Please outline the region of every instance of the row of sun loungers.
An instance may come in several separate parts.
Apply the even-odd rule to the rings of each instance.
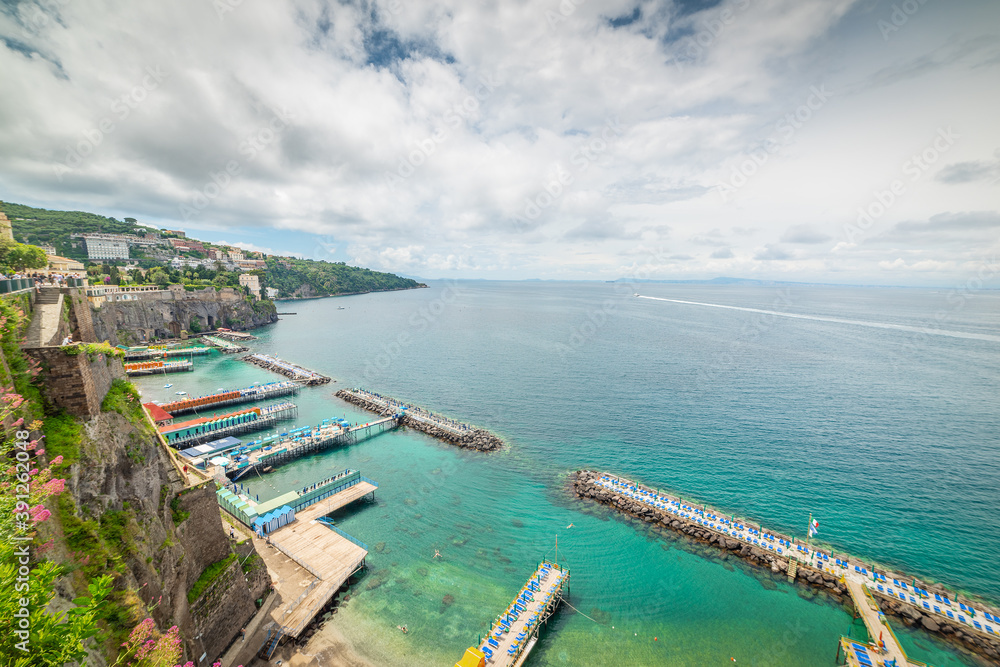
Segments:
[[[507,609],[495,621],[481,649],[489,661],[493,660],[496,651],[500,650],[503,638],[523,619],[523,624],[520,630],[514,637],[506,652],[509,658],[517,655],[534,632],[541,615],[549,606],[566,575],[564,571],[558,570],[554,573],[550,564],[546,562],[541,565],[532,577],[519,592],[516,598]],[[542,596],[542,585],[551,576],[555,577],[549,592]]]
[[[613,492],[635,499],[712,529],[783,555],[794,546],[797,552],[809,556],[815,567],[848,570],[853,566],[845,559],[833,558],[834,566],[830,565],[829,555],[789,541],[760,530],[685,503],[644,489],[634,484],[627,484],[605,475],[599,483]],[[962,622],[988,634],[1000,634],[1000,617],[984,612],[985,620],[997,624],[997,629],[988,623],[981,623],[974,618],[976,612],[969,606],[959,602],[960,610],[973,619],[968,621],[965,614],[948,610],[942,612],[939,605],[931,606],[927,600],[931,594],[924,589],[893,579],[893,584],[903,591],[898,591],[888,586],[886,575],[868,571],[867,566],[853,565],[855,573],[866,577],[871,576],[879,592],[923,608]],[[941,604],[951,606],[949,599],[934,593],[935,600]]]

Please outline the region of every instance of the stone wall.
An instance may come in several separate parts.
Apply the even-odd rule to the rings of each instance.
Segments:
[[[119,358],[102,354],[89,355],[84,352],[74,355],[69,355],[59,347],[25,348],[26,354],[40,362],[43,372],[41,376],[44,384],[44,392],[48,401],[77,417],[90,418],[100,413],[102,403],[114,379],[125,377],[123,365]]]
[[[70,301],[70,324],[74,340],[86,342],[101,342],[97,338],[92,319],[90,304],[86,297],[84,289],[76,288],[63,288],[64,297]]]

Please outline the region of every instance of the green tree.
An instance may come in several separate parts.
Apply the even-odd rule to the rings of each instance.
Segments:
[[[23,271],[27,269],[34,269],[47,267],[48,259],[45,251],[38,247],[26,244],[8,242],[0,247],[0,262],[18,271]]]

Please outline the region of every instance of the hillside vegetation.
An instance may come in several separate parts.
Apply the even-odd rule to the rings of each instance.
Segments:
[[[57,211],[26,206],[8,202],[0,202],[0,208],[11,221],[15,240],[22,243],[40,244],[46,243],[54,245],[59,255],[79,259],[86,259],[86,253],[82,243],[78,243],[76,248],[72,247],[70,233],[91,233],[140,234],[154,230],[137,225],[134,220],[120,221],[116,219],[82,211]]]
[[[414,280],[387,273],[374,271],[369,269],[349,266],[343,263],[332,263],[321,261],[268,258],[265,281],[267,286],[278,289],[278,298],[294,296],[326,296],[340,294],[376,291],[407,289],[427,286]]]

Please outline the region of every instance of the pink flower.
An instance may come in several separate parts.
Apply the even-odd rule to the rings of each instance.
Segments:
[[[44,455],[45,451],[45,449],[40,449],[36,451],[37,455]]]
[[[37,505],[29,511],[31,518],[34,523],[40,523],[46,521],[51,516],[51,512],[42,505]]]
[[[63,460],[63,455],[59,455],[53,459],[50,464],[52,466],[56,466],[61,464]]]
[[[45,483],[42,488],[50,495],[55,495],[63,492],[65,488],[65,479],[52,479]]]

